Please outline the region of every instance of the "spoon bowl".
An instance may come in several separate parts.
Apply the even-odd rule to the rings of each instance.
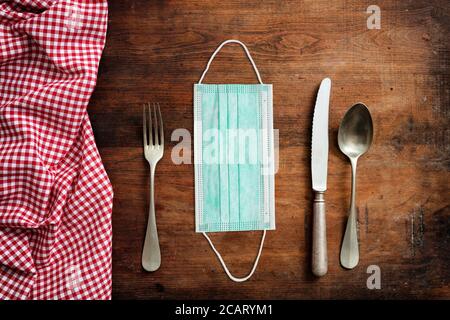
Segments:
[[[340,125],[338,133],[338,142],[340,150],[350,159],[352,170],[352,188],[350,210],[345,233],[341,249],[340,257],[341,265],[348,269],[353,269],[359,263],[359,251],[357,231],[356,210],[356,172],[357,162],[360,156],[367,152],[372,143],[373,137],[373,125],[372,118],[368,109],[363,103],[357,103],[350,108],[346,113]]]
[[[340,125],[338,133],[338,143],[341,150],[348,158],[358,158],[362,155],[367,152],[372,142],[373,136],[373,125],[371,115],[367,107],[363,103],[358,103],[350,108],[345,115]]]

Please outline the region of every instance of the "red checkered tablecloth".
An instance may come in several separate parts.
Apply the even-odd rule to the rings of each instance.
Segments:
[[[0,299],[109,299],[111,295],[111,229],[112,189],[99,155],[86,109],[90,97],[96,83],[98,65],[105,42],[107,23],[107,2],[91,0],[80,1],[70,0],[13,0],[0,2]]]

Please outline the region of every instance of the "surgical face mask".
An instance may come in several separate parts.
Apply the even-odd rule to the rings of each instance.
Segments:
[[[252,276],[257,266],[263,247],[266,231],[275,229],[274,164],[272,85],[263,84],[257,68],[247,48],[242,42],[235,40],[227,40],[218,47],[211,57],[198,83],[194,85],[194,138],[196,231],[203,233],[230,279],[237,282],[245,281]],[[251,230],[263,230],[260,247],[252,269],[246,277],[236,278],[229,271],[221,256],[214,246],[206,232],[246,231]],[[260,84],[201,84],[217,52],[227,43],[237,43],[243,47],[254,69]]]

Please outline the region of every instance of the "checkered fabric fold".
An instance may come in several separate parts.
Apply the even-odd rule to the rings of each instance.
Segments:
[[[105,42],[107,23],[107,2],[98,0],[14,0],[0,2],[0,299],[111,299],[111,232],[112,189],[99,155],[86,109],[88,102],[96,83],[98,65]]]

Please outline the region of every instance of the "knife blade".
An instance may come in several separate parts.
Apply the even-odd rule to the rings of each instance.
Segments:
[[[312,176],[312,187],[314,191],[313,220],[313,237],[312,260],[312,273],[317,276],[324,276],[327,272],[327,252],[326,229],[325,203],[324,194],[327,188],[328,143],[328,130],[329,104],[331,88],[331,80],[325,77],[322,81],[318,91],[314,112],[312,130],[311,170]]]

